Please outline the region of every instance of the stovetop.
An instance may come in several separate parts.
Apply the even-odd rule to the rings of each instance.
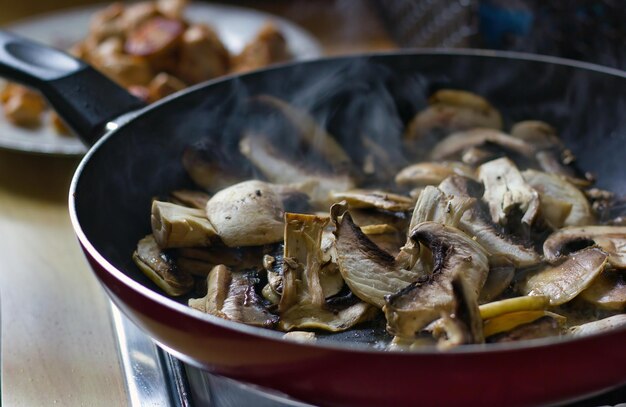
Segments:
[[[115,306],[111,304],[112,317],[129,398],[129,407],[147,406],[180,407],[239,407],[244,406],[267,407],[315,407],[310,404],[304,403],[277,392],[214,375],[183,363],[154,344],[150,338],[124,316]],[[607,406],[626,407],[626,385],[619,388],[597,396],[572,403],[560,404],[561,407],[594,407]]]

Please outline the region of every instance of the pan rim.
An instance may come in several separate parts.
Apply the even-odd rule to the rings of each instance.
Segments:
[[[465,56],[527,61],[558,65],[610,75],[626,79],[626,71],[587,62],[551,56],[509,51],[500,51],[481,49],[458,49],[424,48],[353,54],[340,56],[331,56],[303,61],[292,61],[242,74],[232,74],[186,88],[144,108],[123,115],[124,120],[105,133],[88,151],[81,160],[74,173],[70,184],[68,201],[70,218],[75,234],[84,249],[99,265],[103,269],[118,281],[143,297],[190,318],[243,334],[273,341],[286,343],[287,345],[352,353],[409,357],[423,355],[459,356],[489,353],[518,352],[595,340],[599,337],[606,337],[626,334],[626,326],[614,328],[608,331],[577,337],[552,337],[505,343],[466,345],[443,351],[433,347],[426,347],[408,351],[380,349],[369,344],[332,341],[311,344],[285,340],[282,332],[251,326],[227,320],[192,309],[134,280],[121,270],[111,264],[92,244],[81,227],[76,208],[76,193],[84,168],[88,165],[92,156],[97,153],[101,146],[135,120],[171,101],[202,89],[241,78],[261,75],[269,71],[290,69],[295,66],[335,63],[341,61],[414,56],[424,57],[429,55],[444,56]]]

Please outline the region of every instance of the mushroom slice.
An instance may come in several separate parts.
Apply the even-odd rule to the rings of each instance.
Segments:
[[[249,246],[256,246],[282,241],[284,225],[283,217],[284,211],[283,203],[279,194],[275,192],[271,184],[256,180],[250,180],[226,188],[218,192],[207,202],[206,213],[209,220],[217,231],[219,236],[228,247]]]
[[[566,323],[566,318],[558,314],[546,311],[527,311],[523,312],[516,312],[496,317],[485,322],[485,330],[488,343],[498,343],[558,336],[562,333],[562,326]]]
[[[265,140],[260,136],[248,134],[240,141],[240,151],[270,181],[277,184],[289,184],[299,191],[307,194],[311,199],[313,205],[328,208],[328,204],[332,203],[330,196],[331,192],[348,190],[355,187],[354,180],[346,173],[326,173],[319,169],[307,169],[283,157]]]
[[[169,295],[174,296],[179,296],[187,293],[193,288],[194,284],[193,276],[179,269],[176,265],[174,260],[168,252],[161,250],[156,241],[153,235],[148,235],[138,242],[137,248],[133,254],[132,258],[135,263],[143,273],[159,287]]]
[[[189,306],[200,311],[233,321],[255,326],[271,328],[277,323],[278,317],[266,309],[261,298],[254,289],[255,277],[239,272],[231,272],[225,265],[218,265],[212,269],[207,278],[207,293],[205,297],[189,300]]]
[[[183,166],[195,184],[205,190],[215,192],[249,178],[252,174],[249,163],[239,153],[236,149],[230,149],[233,151],[225,151],[224,145],[227,143],[221,143],[212,137],[207,137],[200,142],[192,146],[186,148],[183,153],[182,160]]]
[[[626,309],[626,280],[624,274],[613,270],[606,270],[598,276],[589,287],[580,294],[581,298],[599,308],[618,311]]]
[[[480,244],[491,254],[490,263],[494,264],[494,260],[504,257],[511,261],[517,267],[526,267],[534,265],[540,262],[541,258],[534,250],[512,241],[508,235],[500,233],[488,217],[489,215],[484,214],[478,201],[475,204],[466,210],[460,220],[458,227],[474,239]],[[445,193],[457,196],[473,196],[482,195],[479,184],[465,177],[459,176],[451,176],[442,182],[438,187]]]
[[[285,248],[282,272],[282,294],[279,304],[281,319],[279,327],[283,330],[304,329],[321,329],[333,332],[342,331],[370,318],[374,315],[375,309],[368,304],[360,302],[338,311],[333,311],[326,309],[324,286],[321,281],[320,261],[322,257],[320,247],[322,233],[327,220],[313,215],[291,214],[287,213],[285,219]]]
[[[206,204],[211,197],[206,193],[201,191],[183,190],[176,190],[171,192],[173,203],[204,210],[206,208]]]
[[[453,227],[433,222],[424,222],[415,227],[411,233],[411,238],[419,242],[430,249],[434,262],[432,275],[414,282],[398,292],[386,297],[386,303],[383,309],[387,320],[387,330],[392,334],[405,337],[412,337],[429,323],[439,317],[442,312],[449,313],[453,311],[455,303],[452,286],[452,280],[456,278],[463,278],[466,288],[466,297],[468,302],[477,303],[478,294],[485,282],[489,268],[487,254],[481,246],[461,231]]]
[[[201,260],[187,258],[181,257],[176,258],[176,265],[178,269],[190,274],[194,276],[202,277],[206,277],[215,265]]]
[[[329,220],[312,215],[285,213],[284,241],[283,288],[282,297],[279,306],[281,313],[297,303],[305,302],[321,308],[326,301],[320,281],[320,274],[322,254],[320,249],[323,230]],[[296,288],[292,293],[288,292],[292,287]],[[297,286],[299,280],[301,287]]]
[[[563,144],[559,137],[558,137],[554,128],[545,122],[536,120],[527,120],[516,123],[510,130],[511,136],[515,137],[535,146],[537,148],[543,150],[553,148],[564,148]]]
[[[485,191],[483,198],[488,204],[493,222],[498,224],[505,225],[509,223],[509,216],[514,209],[519,209],[523,214],[521,220],[522,224],[531,225],[535,218],[538,212],[540,203],[538,194],[524,179],[513,162],[507,158],[501,158],[481,165],[478,169],[478,173],[479,179],[484,183]]]
[[[587,246],[596,245],[609,255],[609,263],[616,268],[626,268],[626,226],[606,226],[592,225],[594,226],[570,227],[564,228],[551,234],[545,241],[543,247],[544,255],[547,261],[552,262],[558,261],[560,257],[567,254],[571,251]]]
[[[154,237],[159,247],[164,248],[196,247],[211,246],[218,239],[216,230],[207,217],[205,210],[187,207],[171,203],[154,200],[152,204],[151,217],[151,224]]]
[[[473,147],[481,146],[487,143],[497,145],[505,150],[513,152],[525,157],[530,158],[534,157],[535,152],[535,148],[522,140],[513,137],[497,130],[485,128],[478,128],[452,134],[443,140],[434,147],[430,154],[430,160],[439,160],[448,159],[460,155],[465,151]]]
[[[566,226],[581,226],[595,223],[595,218],[589,202],[583,193],[575,186],[560,176],[530,169],[522,171],[522,176],[527,183],[538,192],[540,198],[542,215],[551,226],[557,229]]]
[[[535,156],[535,159],[539,166],[544,172],[564,177],[570,182],[580,188],[586,188],[593,184],[594,178],[592,174],[588,173],[582,174],[580,170],[574,166],[575,158],[570,150],[566,149],[560,152],[553,149],[538,151]]]
[[[497,301],[484,304],[479,307],[480,314],[483,319],[490,319],[505,314],[515,312],[539,310],[545,310],[550,305],[549,298],[542,296],[521,296]]]
[[[339,311],[330,311],[319,308],[311,304],[305,304],[295,307],[290,308],[286,313],[281,314],[280,329],[287,331],[295,329],[320,329],[331,332],[341,332],[353,327],[358,324],[371,319],[376,313],[376,308],[364,302],[357,303]]]
[[[437,185],[451,175],[461,175],[471,178],[475,178],[474,170],[469,166],[460,162],[447,161],[441,162],[422,162],[410,165],[401,170],[395,177],[395,181],[397,185],[405,187],[416,187],[428,185]]]
[[[278,98],[268,95],[261,95],[254,98],[253,102],[258,103],[265,107],[269,107],[274,111],[280,113],[289,124],[294,128],[301,139],[311,148],[319,153],[330,165],[333,170],[343,172],[350,167],[351,161],[349,156],[335,139],[316,123],[314,119],[307,113]]]
[[[442,130],[446,132],[461,130],[477,127],[485,127],[498,129],[502,128],[502,119],[499,112],[485,99],[473,93],[465,91],[448,89],[442,89],[433,94],[429,100],[429,107],[417,114],[408,125],[405,134],[405,139],[422,140],[434,130]]]
[[[448,195],[436,187],[431,186],[427,186],[420,195],[415,205],[409,227],[410,232],[419,224],[426,221],[431,221],[440,223],[446,225],[457,227],[465,211],[475,203],[475,199],[468,197]]]
[[[409,211],[413,206],[413,200],[405,196],[378,190],[371,190],[356,189],[352,190],[331,193],[331,197],[335,202],[346,201],[351,208],[371,208],[395,212]]]
[[[616,328],[626,326],[626,314],[618,314],[610,317],[576,326],[570,328],[568,334],[577,337],[603,333],[610,331]]]
[[[478,300],[481,304],[486,303],[498,297],[510,286],[515,274],[515,267],[512,261],[505,256],[501,259],[494,260],[494,258],[499,256],[490,256],[490,269],[485,283],[482,289]]]
[[[350,213],[346,211],[345,205],[335,204],[331,209],[331,219],[336,228],[335,232],[336,240],[337,263],[344,280],[353,293],[362,300],[381,309],[385,302],[384,297],[397,292],[417,279],[418,272],[404,269],[398,264],[391,255],[374,244],[353,221]]]
[[[465,344],[484,343],[483,326],[483,321],[481,317],[475,295],[465,282],[462,276],[458,276],[451,282],[453,294],[455,299],[455,310],[449,315],[442,312],[442,321],[433,332],[439,339],[437,346],[441,349],[446,349]],[[441,335],[443,330],[446,335]]]
[[[608,262],[608,255],[599,248],[587,248],[571,254],[560,264],[554,267],[549,266],[540,270],[530,273],[520,283],[521,292],[527,295],[540,295],[548,297],[551,305],[561,305],[571,300],[588,287],[593,281],[604,269]]]

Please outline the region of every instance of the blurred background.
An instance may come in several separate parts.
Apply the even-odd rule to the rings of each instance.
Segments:
[[[358,1],[340,0],[291,1],[287,0],[255,1],[224,1],[222,3],[253,8],[287,18],[314,34],[322,44],[327,54],[391,49],[397,47],[465,47],[514,50],[552,55],[581,60],[626,69],[626,10],[623,0],[557,0],[548,2],[540,0],[379,0]],[[0,18],[0,24],[7,24],[31,15],[58,9],[102,2],[87,0],[28,0],[17,2],[4,1]]]

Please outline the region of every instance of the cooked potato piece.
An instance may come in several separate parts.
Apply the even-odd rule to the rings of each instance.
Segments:
[[[209,26],[202,24],[196,24],[189,27],[183,34],[180,49],[180,58],[176,68],[176,71],[179,77],[189,84],[195,84],[219,76],[224,75],[229,70],[229,56],[228,52],[215,32]]]

